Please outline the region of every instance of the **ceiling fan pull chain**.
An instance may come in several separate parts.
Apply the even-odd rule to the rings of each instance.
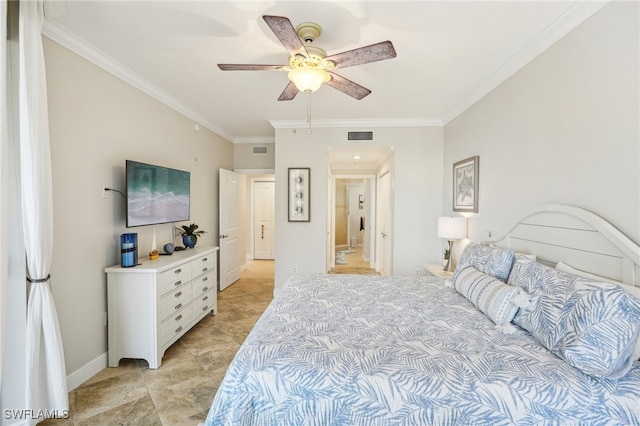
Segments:
[[[310,135],[312,133],[311,124],[311,106],[310,93],[307,93],[307,115],[308,131]]]

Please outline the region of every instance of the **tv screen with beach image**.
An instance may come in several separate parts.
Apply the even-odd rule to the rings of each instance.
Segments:
[[[127,160],[126,165],[127,213],[127,227],[131,227],[185,221],[190,219],[190,172]]]

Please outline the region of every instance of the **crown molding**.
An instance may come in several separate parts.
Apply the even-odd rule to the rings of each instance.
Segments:
[[[233,139],[233,143],[236,144],[268,144],[275,143],[275,137],[238,137]]]
[[[439,127],[443,126],[442,120],[438,118],[417,118],[415,119],[350,119],[346,120],[340,119],[311,120],[311,128],[355,128],[392,127]],[[275,129],[308,128],[310,124],[304,120],[269,120],[269,122]]]
[[[122,65],[113,58],[102,52],[92,45],[82,40],[73,33],[51,20],[45,19],[42,34],[120,79],[205,127],[229,141],[233,141],[233,137],[220,129],[216,125],[205,118],[168,93],[159,88],[130,69]]]
[[[522,49],[487,79],[468,94],[450,111],[442,117],[443,126],[447,124],[518,71],[524,66],[551,46],[607,4],[611,0],[599,0],[595,1],[580,1],[569,9],[559,18]]]
[[[269,174],[275,174],[275,169],[234,169],[234,172],[242,174],[258,174],[262,175]]]
[[[611,0],[597,0],[595,1],[579,1],[569,9],[559,18],[482,83],[465,96],[447,113],[442,117],[406,119],[358,119],[344,120],[338,119],[312,120],[311,128],[346,128],[357,129],[383,127],[442,127],[454,119],[571,31],[607,4]],[[42,34],[150,96],[205,127],[232,143],[275,143],[275,137],[233,137],[222,130],[214,123],[202,116],[168,93],[159,88],[130,69],[120,64],[112,58],[53,21],[45,19]],[[297,129],[310,127],[306,120],[269,120],[270,125],[276,129]]]

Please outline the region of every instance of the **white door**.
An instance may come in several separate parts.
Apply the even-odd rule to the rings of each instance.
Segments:
[[[220,256],[220,290],[225,289],[240,278],[241,263],[239,233],[240,227],[240,199],[239,194],[240,190],[239,186],[240,178],[240,174],[224,169],[220,169],[219,212],[219,224],[220,234],[219,238]]]
[[[254,259],[265,259],[270,260],[274,259],[275,243],[275,182],[271,181],[258,181],[254,183],[254,188],[253,192],[254,196]]]
[[[391,190],[390,173],[387,173],[378,179],[378,184],[377,199],[378,203],[377,214],[378,221],[377,225],[376,247],[377,271],[383,276],[391,274],[391,231],[390,198]]]

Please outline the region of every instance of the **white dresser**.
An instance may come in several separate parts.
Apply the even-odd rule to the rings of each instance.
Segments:
[[[151,369],[159,368],[166,349],[211,311],[214,316],[217,312],[217,247],[196,247],[164,256],[152,261],[147,258],[140,259],[138,267],[122,268],[119,264],[106,268],[108,299],[108,363],[110,367],[118,367],[121,358],[134,358],[147,360]]]

